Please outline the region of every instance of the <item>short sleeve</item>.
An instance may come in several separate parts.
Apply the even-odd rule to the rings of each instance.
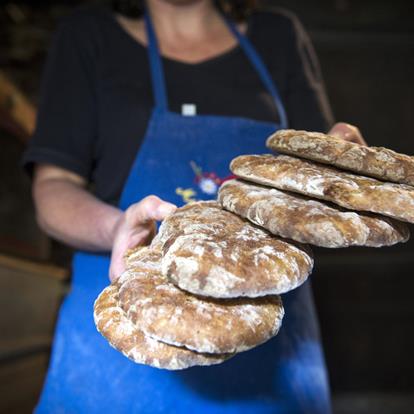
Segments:
[[[93,163],[93,150],[97,132],[96,83],[96,57],[88,33],[84,28],[76,26],[73,21],[63,21],[54,35],[44,68],[41,85],[37,121],[35,131],[23,156],[22,163],[25,169],[31,174],[34,164],[39,163],[52,164],[71,171],[89,180]]]
[[[319,63],[312,44],[300,21],[295,16],[291,16],[291,28],[294,34],[289,38],[293,39],[293,45],[288,49],[289,69],[287,77],[286,100],[286,104],[289,121],[289,127],[295,129],[301,129],[313,131],[326,132],[333,124],[333,117],[325,90]]]

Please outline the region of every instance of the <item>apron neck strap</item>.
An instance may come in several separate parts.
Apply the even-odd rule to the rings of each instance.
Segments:
[[[246,55],[258,74],[264,85],[273,98],[280,117],[280,127],[286,129],[288,125],[286,113],[279,94],[274,82],[261,58],[253,46],[247,38],[240,33],[233,22],[225,16],[223,16],[227,25],[237,40]],[[148,44],[148,50],[152,83],[156,108],[159,110],[168,110],[168,104],[167,93],[165,83],[165,78],[155,31],[148,10],[144,15]]]
[[[227,16],[223,16],[228,26],[251,63],[254,67],[264,85],[273,98],[280,117],[280,126],[282,129],[286,129],[288,125],[286,112],[278,91],[276,86],[267,68],[262,59],[250,41],[244,35],[240,33],[236,26]]]
[[[148,46],[148,51],[152,84],[156,109],[166,111],[168,108],[166,87],[164,74],[156,36],[149,13],[147,11],[144,15]]]

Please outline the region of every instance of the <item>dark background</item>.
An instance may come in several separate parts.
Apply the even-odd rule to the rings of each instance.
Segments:
[[[316,267],[312,277],[334,398],[335,413],[414,413],[414,240],[403,245],[380,249],[355,248],[338,250],[315,249]],[[265,3],[286,8],[297,14],[310,34],[321,64],[327,90],[336,119],[357,125],[370,145],[383,146],[408,154],[414,154],[414,139],[411,127],[414,113],[414,2],[407,0],[273,0]],[[0,100],[0,299],[2,306],[0,322],[0,412],[19,413],[30,412],[40,390],[47,362],[58,304],[68,285],[67,279],[70,260],[70,250],[48,239],[37,227],[30,192],[30,183],[17,166],[28,135],[12,126],[7,116],[8,107],[14,103]],[[36,106],[41,71],[51,34],[59,19],[81,1],[0,2],[0,4],[0,69]]]

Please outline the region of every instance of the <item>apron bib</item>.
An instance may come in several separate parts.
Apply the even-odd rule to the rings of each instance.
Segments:
[[[261,414],[330,413],[329,389],[314,307],[309,282],[282,297],[286,314],[279,333],[275,338],[252,350],[240,354],[218,366],[196,367],[181,371],[166,371],[134,363],[112,348],[96,330],[93,319],[93,302],[108,282],[109,256],[79,252],[74,255],[73,265],[72,288],[60,309],[49,368],[42,394],[36,409],[36,413],[131,413],[154,414],[158,413]],[[266,123],[238,117],[206,116],[183,116],[169,111],[162,65],[155,35],[150,18],[146,14],[149,59],[156,105],[151,116],[144,141],[132,167],[124,187],[119,206],[122,210],[151,193],[180,206],[192,200],[213,199],[221,183],[231,176],[227,165],[237,155],[266,152],[265,139],[277,129],[287,127],[286,115],[276,88],[265,66],[248,39],[241,35],[229,20],[228,25],[274,100],[279,112],[280,124]]]

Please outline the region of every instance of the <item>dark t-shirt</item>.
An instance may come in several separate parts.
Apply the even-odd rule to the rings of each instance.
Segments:
[[[98,198],[116,205],[132,163],[145,135],[147,124],[154,104],[146,48],[131,37],[118,23],[110,10],[100,6],[89,6],[77,10],[61,22],[53,40],[44,70],[36,131],[23,158],[24,167],[31,172],[34,163],[53,164],[79,174],[91,183]],[[308,38],[298,20],[288,13],[277,11],[262,11],[253,13],[248,21],[247,35],[263,59],[278,88],[285,106],[291,128],[326,131],[332,122],[328,104],[324,92],[318,64]],[[170,111],[181,113],[183,104],[195,104],[198,114],[208,114],[245,117],[263,121],[277,122],[278,116],[274,103],[240,47],[236,46],[228,52],[198,64],[188,64],[166,58],[162,58],[166,79],[167,91]]]

